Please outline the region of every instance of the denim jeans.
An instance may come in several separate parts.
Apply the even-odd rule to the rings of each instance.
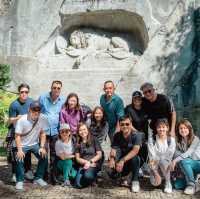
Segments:
[[[39,148],[40,150],[39,144],[34,144],[36,145],[22,147],[22,149],[25,155],[29,152],[31,152],[35,155],[38,160],[38,164],[37,169],[35,174],[35,178],[36,180],[44,177],[44,174],[47,167],[47,157],[42,158],[40,154],[39,153]],[[18,160],[16,157],[16,176],[17,182],[25,181],[24,180],[24,161],[22,160]],[[17,153],[17,152],[18,151],[14,152]]]
[[[75,185],[77,188],[81,188],[86,187],[90,185],[96,180],[98,171],[99,171],[99,168],[97,167],[90,167],[90,168],[86,170],[81,167],[82,168],[79,168],[78,172],[75,179]]]
[[[179,165],[181,169],[184,174],[187,186],[193,186],[195,185],[195,181],[196,175],[200,173],[200,160],[195,160],[188,158],[184,159],[179,162]]]
[[[56,166],[55,162],[57,161],[55,161],[56,159],[55,144],[58,138],[58,135],[53,135],[55,136],[47,136],[47,142],[49,143],[50,159],[50,171],[51,181],[53,184],[55,180],[56,182]]]
[[[139,174],[140,162],[140,157],[137,155],[135,156],[131,159],[129,161],[125,162],[123,169],[121,173],[118,172],[114,169],[108,170],[108,174],[112,179],[119,178],[119,177],[128,175],[131,171],[132,175],[132,181],[138,181]],[[125,156],[122,156],[121,151],[120,149],[116,149],[116,162],[117,162],[123,157]]]

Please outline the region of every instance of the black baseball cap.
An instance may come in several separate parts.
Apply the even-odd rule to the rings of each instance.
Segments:
[[[35,100],[36,101],[32,101],[30,105],[30,109],[33,110],[39,110],[40,111],[41,110],[41,106],[39,101]]]
[[[132,97],[142,97],[142,93],[139,91],[134,91],[132,95]]]

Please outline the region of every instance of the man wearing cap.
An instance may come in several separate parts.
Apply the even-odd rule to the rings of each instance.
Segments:
[[[16,182],[16,164],[13,157],[12,152],[12,146],[14,138],[15,127],[16,123],[22,116],[23,115],[28,113],[28,110],[31,102],[33,101],[32,98],[28,97],[30,89],[29,85],[24,83],[23,83],[18,86],[19,97],[11,103],[10,107],[9,108],[9,134],[8,134],[6,139],[8,143],[9,151],[10,149],[10,154],[8,153],[10,156],[11,165],[12,169],[12,182]],[[31,154],[29,153],[27,153],[25,158],[24,161],[25,171],[25,175],[26,179],[33,180],[33,174],[31,170]]]
[[[144,109],[148,116],[148,120],[149,118],[151,120],[150,124],[150,128],[153,130],[154,134],[156,133],[156,129],[155,125],[157,120],[161,118],[167,118],[168,121],[170,126],[170,134],[171,136],[175,136],[175,130],[176,118],[176,114],[175,109],[173,103],[171,99],[165,95],[156,93],[155,89],[151,83],[147,82],[143,84],[140,89],[143,93],[144,95],[142,107],[143,105]]]
[[[111,142],[112,142],[114,134],[114,133],[119,131],[119,118],[123,116],[124,116],[124,106],[123,101],[119,96],[114,93],[115,89],[115,87],[113,81],[109,80],[104,83],[104,90],[105,94],[102,95],[100,99],[100,104],[103,109],[104,109],[109,126],[109,130],[108,134]]]
[[[59,115],[62,107],[65,101],[64,97],[60,96],[62,86],[62,82],[58,80],[54,80],[56,81],[53,81],[51,87],[51,91],[40,96],[39,99],[40,103],[42,108],[41,111],[47,119],[48,121],[48,129],[45,131],[47,136],[47,142],[49,143],[50,155],[50,168],[51,180],[52,184],[55,184],[56,180],[55,175],[55,169],[56,169],[54,165],[55,155],[55,144],[57,140],[58,136],[59,120]]]
[[[34,179],[34,183],[35,183],[41,186],[46,186],[47,184],[43,179],[44,174],[47,167],[47,159],[45,147],[46,137],[46,135],[44,131],[47,127],[47,121],[45,117],[44,117],[40,114],[41,108],[39,101],[34,101],[30,104],[29,113],[24,115],[17,121],[15,131],[15,144],[16,148],[15,153],[16,163],[16,181],[17,179],[16,188],[18,190],[23,190],[24,172],[24,165],[23,161],[26,154],[26,153],[31,152],[35,155],[39,162],[37,168]],[[39,142],[40,139],[40,144]]]

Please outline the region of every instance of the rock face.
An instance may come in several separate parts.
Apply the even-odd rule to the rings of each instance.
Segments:
[[[197,38],[195,30],[197,26],[193,19],[194,5],[188,0],[80,0],[33,0],[0,0],[0,60],[12,64],[12,80],[11,88],[15,89],[19,83],[26,82],[31,85],[31,94],[35,97],[49,89],[52,80],[58,79],[64,82],[63,94],[66,95],[70,92],[76,92],[80,95],[81,102],[91,105],[95,105],[99,103],[99,97],[102,92],[103,82],[109,79],[113,80],[117,86],[116,92],[122,96],[126,103],[130,102],[132,91],[139,88],[144,81],[150,81],[154,83],[159,90],[168,92],[176,101],[181,107],[183,96],[180,92],[181,88],[178,86],[184,76],[191,67],[196,58],[196,51],[192,48],[194,39]],[[199,96],[195,95],[195,101],[198,105]],[[194,84],[197,84],[199,80],[194,80]],[[182,98],[178,102],[176,98]],[[199,92],[197,88],[195,92]]]

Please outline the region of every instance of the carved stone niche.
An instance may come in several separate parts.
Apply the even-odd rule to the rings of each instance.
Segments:
[[[68,69],[124,69],[133,65],[136,64],[140,57],[142,55],[148,44],[148,35],[146,27],[142,17],[135,13],[128,11],[115,9],[117,10],[101,10],[86,12],[76,12],[73,14],[64,13],[60,12],[61,20],[61,27],[59,31],[59,35],[54,39],[54,43],[55,49],[54,53],[49,53],[48,65],[53,68],[55,66],[63,68],[68,67]],[[49,48],[47,46],[45,52],[47,52]]]

